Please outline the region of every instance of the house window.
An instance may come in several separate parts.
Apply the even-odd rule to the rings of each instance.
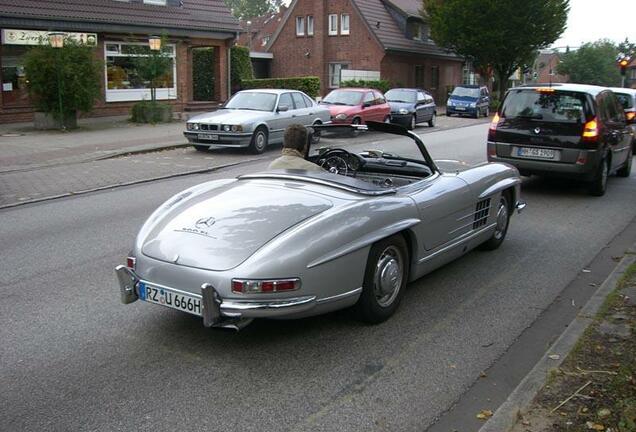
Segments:
[[[329,63],[329,88],[337,88],[340,86],[341,72],[344,69],[349,69],[349,65],[346,63]]]
[[[439,88],[439,66],[433,66],[431,69],[431,89],[435,89]]]
[[[337,35],[338,33],[338,15],[336,14],[331,14],[329,15],[328,24],[329,26],[328,31],[328,35]]]
[[[420,40],[420,42],[423,38],[423,32],[422,25],[419,23],[413,23],[412,26],[412,39],[415,40]]]
[[[296,35],[299,36],[304,36],[305,32],[304,17],[296,17]]]
[[[309,36],[313,36],[314,34],[314,17],[312,16],[307,16],[307,35]]]
[[[416,65],[415,68],[415,86],[421,88],[425,87],[424,80],[424,66],[420,65]]]
[[[631,76],[630,79],[635,80],[636,80],[636,68],[631,68],[633,69],[630,69]]]
[[[104,47],[106,62],[105,66],[106,96],[106,102],[131,101],[150,99],[150,83],[139,76],[137,58],[150,56],[150,50],[147,43],[134,43],[106,42]],[[177,99],[176,77],[175,44],[168,44],[161,48],[169,57],[171,65],[165,74],[155,80],[157,99]]]
[[[143,1],[145,4],[160,5],[166,6],[166,0],[144,0]]]
[[[348,14],[342,14],[341,17],[341,27],[340,34],[343,35],[349,35],[350,33],[350,15]]]
[[[268,36],[264,36],[262,39],[262,46],[266,46],[268,43],[270,39],[270,38],[269,34]]]

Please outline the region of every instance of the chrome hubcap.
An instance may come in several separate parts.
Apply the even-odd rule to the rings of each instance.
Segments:
[[[264,147],[265,145],[265,137],[263,133],[259,133],[256,138],[256,144],[259,149]]]
[[[508,210],[505,201],[501,200],[499,204],[497,212],[496,227],[494,237],[498,240],[502,238],[506,231],[508,222]]]
[[[374,291],[376,299],[379,305],[383,307],[390,306],[397,296],[401,287],[403,279],[403,259],[400,251],[393,246],[388,246],[382,253],[377,263],[374,278]]]

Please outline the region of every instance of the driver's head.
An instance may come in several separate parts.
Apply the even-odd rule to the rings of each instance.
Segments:
[[[285,129],[284,137],[283,148],[288,148],[296,150],[304,154],[308,138],[308,131],[306,127],[300,124],[292,124]]]

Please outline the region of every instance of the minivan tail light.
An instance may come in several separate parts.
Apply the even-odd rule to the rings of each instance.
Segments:
[[[636,112],[626,112],[626,117],[627,121],[633,121],[636,117]]]
[[[583,132],[582,136],[584,140],[596,140],[598,137],[598,125],[596,119],[587,122],[584,126]]]
[[[496,113],[493,118],[490,124],[490,130],[492,131],[496,131],[499,121],[500,121],[500,117],[498,113]]]
[[[232,293],[243,293],[247,294],[256,293],[266,293],[287,291],[291,291],[299,289],[301,285],[301,282],[299,278],[289,278],[285,279],[259,280],[233,279],[232,282]]]

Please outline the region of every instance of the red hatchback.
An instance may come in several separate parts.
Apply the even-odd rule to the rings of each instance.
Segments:
[[[331,120],[333,124],[363,124],[367,121],[390,122],[390,106],[387,102],[382,93],[374,89],[356,88],[341,88],[332,91],[322,100],[321,104],[325,105],[329,108],[331,116]]]

